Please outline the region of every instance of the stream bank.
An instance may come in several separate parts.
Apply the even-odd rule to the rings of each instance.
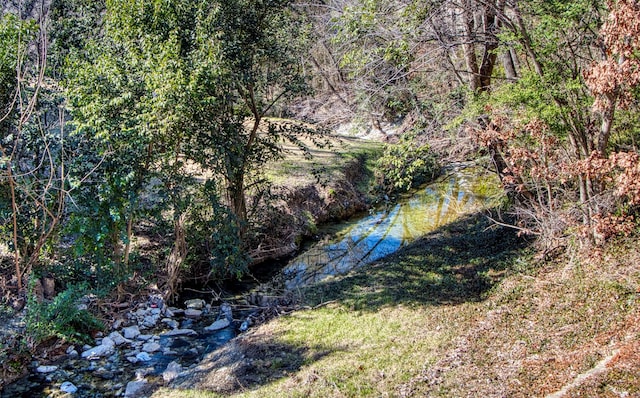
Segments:
[[[191,308],[188,302],[182,310],[167,307],[158,296],[128,310],[126,318],[112,324],[110,331],[96,340],[94,347],[68,347],[66,354],[71,357],[58,365],[33,363],[30,376],[9,387],[4,396],[49,396],[73,385],[77,390],[74,396],[135,396],[131,389],[139,386],[141,393],[165,384],[177,385],[191,379],[191,375],[209,373],[206,369],[218,369],[226,363],[240,365],[236,370],[249,378],[271,373],[268,368],[275,363],[290,363],[292,358],[301,358],[302,352],[290,353],[286,347],[281,350],[285,354],[262,363],[260,357],[269,357],[271,349],[284,346],[274,343],[248,353],[238,347],[245,339],[239,339],[218,349],[224,343],[249,327],[252,314],[260,307],[273,309],[276,315],[286,311],[280,297],[266,294],[245,295],[246,311],[234,313],[201,301],[199,308]],[[492,184],[481,171],[459,165],[448,169],[442,179],[402,198],[398,204],[388,204],[377,210],[362,214],[358,219],[336,224],[324,232],[331,230],[338,239],[365,242],[376,239],[375,247],[387,247],[380,255],[385,255],[408,243],[425,233],[468,212],[477,210],[492,202]],[[299,279],[291,286],[293,280],[289,269],[272,281],[271,286],[289,285],[289,290],[298,290],[302,285]],[[234,384],[224,384],[222,379],[209,375],[208,380],[219,384],[219,389],[226,390],[236,388]],[[354,245],[346,245],[347,254],[355,255],[363,251]],[[354,264],[361,266],[380,257],[370,257],[366,259],[360,258]],[[370,231],[362,239],[354,238],[353,231]],[[291,263],[299,269],[299,259],[309,255],[307,251]],[[406,231],[401,239],[392,230]],[[130,328],[144,329],[133,335]],[[331,252],[333,243],[323,241]],[[483,192],[468,193],[482,186]],[[318,278],[311,278],[306,284],[318,282]],[[236,352],[243,352],[244,358],[236,358]],[[423,226],[406,224],[412,220]],[[340,270],[345,273],[355,266]],[[311,264],[307,264],[307,271],[312,269]],[[386,238],[388,245],[380,243]]]

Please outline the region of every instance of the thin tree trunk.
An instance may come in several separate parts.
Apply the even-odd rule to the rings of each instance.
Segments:
[[[464,24],[464,40],[463,49],[466,65],[469,72],[469,87],[472,92],[477,92],[481,86],[478,63],[475,51],[475,38],[474,31],[475,25],[472,2],[468,0],[464,4],[463,12]]]
[[[515,64],[510,50],[506,50],[502,55],[502,61],[505,73],[505,76],[508,81],[516,81],[518,77],[517,74]]]
[[[606,152],[609,139],[610,136],[615,114],[616,102],[617,99],[615,94],[610,94],[612,95],[607,95],[606,99],[608,103],[602,115],[602,120],[599,132],[597,138],[595,147],[597,151],[604,155]]]
[[[516,17],[517,26],[520,31],[521,38],[521,43],[525,49],[533,65],[535,71],[539,76],[543,76],[544,73],[541,64],[539,63],[537,55],[533,49],[532,41],[524,22],[516,0],[513,3],[513,11]]]
[[[493,71],[497,57],[496,50],[498,48],[499,42],[496,35],[499,30],[499,26],[500,22],[497,16],[498,13],[503,11],[504,5],[504,1],[502,0],[496,3],[495,8],[491,5],[486,5],[483,17],[484,47],[482,61],[479,69],[480,79],[480,89],[487,92],[490,88]]]

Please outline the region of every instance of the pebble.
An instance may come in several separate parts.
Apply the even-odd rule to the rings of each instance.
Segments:
[[[51,366],[41,365],[36,368],[36,372],[46,374],[46,373],[50,373],[56,371],[58,368],[58,366]]]
[[[78,388],[72,383],[68,381],[66,381],[62,383],[60,387],[60,390],[65,393],[72,394],[76,393],[78,390]]]
[[[129,339],[133,339],[137,338],[140,334],[139,326],[135,325],[133,326],[127,327],[122,329],[122,332],[124,336],[124,338]]]

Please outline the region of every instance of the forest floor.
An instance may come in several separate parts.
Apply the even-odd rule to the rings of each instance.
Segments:
[[[640,252],[637,235],[620,239],[588,257],[575,252],[549,260],[537,259],[534,250],[512,230],[492,224],[483,214],[475,214],[438,230],[380,262],[299,292],[302,308],[249,330],[206,358],[196,372],[172,387],[156,391],[153,398],[229,396],[258,397],[357,397],[365,396],[504,397],[615,397],[640,396]]]

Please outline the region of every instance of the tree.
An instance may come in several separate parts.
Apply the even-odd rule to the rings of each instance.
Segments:
[[[199,45],[192,55],[193,71],[190,83],[194,107],[190,117],[193,133],[188,147],[190,156],[204,168],[213,170],[224,179],[228,204],[235,217],[241,237],[245,234],[248,220],[247,195],[247,181],[270,160],[280,155],[279,141],[286,138],[300,144],[299,134],[312,134],[311,130],[299,124],[265,118],[274,111],[278,103],[301,94],[307,89],[300,62],[301,41],[304,37],[301,23],[288,7],[292,3],[287,0],[261,1],[235,0],[217,3],[198,26]]]
[[[100,174],[83,190],[86,206],[79,228],[92,228],[87,245],[89,251],[110,254],[116,263],[127,263],[133,227],[142,214],[166,209],[173,218],[175,243],[167,261],[167,268],[176,270],[186,257],[189,224],[202,219],[202,205],[194,203],[194,197],[208,201],[209,241],[222,242],[230,227],[235,227],[236,247],[246,243],[251,214],[247,201],[248,191],[257,186],[254,178],[268,160],[281,155],[279,141],[286,138],[299,143],[299,134],[312,131],[298,124],[267,118],[277,112],[279,103],[304,91],[306,87],[299,60],[302,25],[289,8],[290,1],[231,1],[213,2],[198,0],[175,2],[109,0],[106,4],[104,36],[77,52],[68,73],[68,86],[76,127],[99,156],[82,160]],[[202,246],[227,248],[214,256],[219,270],[240,270],[246,263],[246,256],[224,243],[200,242]],[[148,192],[152,185],[161,202],[150,202]],[[195,184],[194,165],[198,165],[203,183]],[[229,210],[231,217],[223,216],[224,207]],[[91,197],[101,198],[98,203],[89,201]]]
[[[634,102],[633,94],[635,88],[640,85],[640,14],[640,4],[633,0],[608,0],[607,5],[610,11],[608,18],[601,28],[600,33],[602,37],[602,47],[604,59],[593,63],[591,67],[585,70],[585,81],[595,98],[593,108],[601,117],[601,125],[597,135],[593,139],[593,149],[604,155],[606,152],[614,120],[616,106],[627,107]]]
[[[64,121],[59,112],[60,99],[55,97],[55,84],[47,84],[54,89],[45,89],[45,71],[47,56],[46,14],[41,16],[41,21],[21,20],[16,14],[6,13],[0,19],[0,213],[3,227],[0,232],[4,236],[9,236],[14,257],[16,279],[18,290],[23,289],[23,279],[40,260],[41,251],[58,229],[64,210],[67,177],[64,143]]]

